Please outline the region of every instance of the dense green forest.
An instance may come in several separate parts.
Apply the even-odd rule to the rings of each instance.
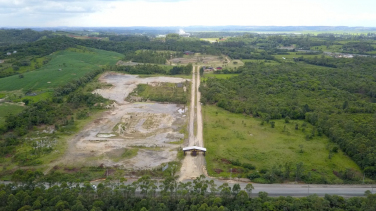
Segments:
[[[367,176],[376,178],[376,166],[375,151],[376,143],[374,131],[376,131],[375,124],[376,99],[375,95],[376,89],[374,70],[376,66],[375,59],[358,57],[340,68],[322,68],[315,66],[308,66],[302,63],[292,64],[282,64],[277,66],[249,65],[241,68],[242,74],[228,79],[209,78],[201,85],[202,97],[202,102],[216,105],[232,112],[248,114],[265,119],[269,124],[269,120],[286,118],[290,119],[304,119],[316,127],[313,131],[307,131],[308,141],[310,137],[323,134],[327,135],[331,140],[339,144],[343,151],[353,159],[358,165],[364,169]]]
[[[286,197],[269,197],[267,192],[259,192],[256,198],[252,191],[253,187],[250,183],[243,191],[238,184],[230,185],[226,183],[217,187],[213,181],[206,180],[202,177],[196,178],[193,182],[181,183],[170,177],[159,183],[148,176],[144,176],[129,185],[125,185],[122,181],[106,181],[97,185],[63,182],[59,183],[47,182],[49,189],[42,180],[37,183],[31,181],[41,176],[37,172],[25,172],[18,170],[13,177],[18,183],[8,185],[0,184],[0,210],[8,211],[25,210],[70,210],[74,211],[93,210],[103,210],[114,211],[118,210],[165,211],[171,210],[182,211],[188,210],[209,211],[244,210],[291,210],[295,211],[308,210],[337,210],[370,211],[376,209],[376,194],[366,193],[364,197],[345,198],[337,195],[326,195],[322,198],[315,195],[300,198]]]
[[[52,31],[45,31],[39,32],[29,29],[20,30],[16,29],[11,29],[7,30],[0,30],[0,46],[3,46],[13,44],[19,44],[36,41],[44,37],[50,36],[52,35]]]
[[[127,53],[125,56],[124,60],[126,61],[131,60],[134,62],[146,63],[165,64],[167,60],[172,58],[181,57],[183,56],[183,52],[173,52],[165,51],[167,52],[148,51],[137,51],[134,53]]]

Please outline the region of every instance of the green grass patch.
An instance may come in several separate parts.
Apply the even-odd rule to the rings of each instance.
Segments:
[[[51,61],[39,69],[31,72],[27,72],[23,74],[23,79],[16,75],[0,79],[0,91],[25,90],[40,90],[51,89],[67,83],[72,80],[80,78],[90,71],[109,65],[113,65],[124,56],[118,53],[94,49],[85,50],[79,49],[75,50],[69,49],[64,51],[53,53]]]
[[[107,169],[100,167],[87,167],[67,166],[56,166],[51,172],[46,175],[42,177],[50,181],[61,182],[80,182],[91,181],[97,179],[105,178],[109,172],[112,173],[116,171],[115,169]]]
[[[246,177],[249,173],[256,172],[247,170],[241,167],[232,165],[227,161],[238,161],[244,164],[251,164],[256,167],[257,172],[263,169],[269,170],[274,166],[282,166],[286,163],[291,162],[293,169],[299,161],[304,163],[304,174],[309,175],[315,178],[323,178],[330,183],[339,183],[344,182],[333,174],[333,171],[343,171],[347,169],[353,169],[360,175],[360,169],[353,161],[340,150],[336,153],[332,153],[330,160],[328,151],[337,145],[331,143],[327,137],[316,135],[308,139],[306,138],[312,133],[313,127],[301,120],[294,120],[287,123],[283,120],[270,120],[275,122],[275,128],[272,128],[270,124],[265,122],[263,126],[260,119],[245,116],[241,114],[234,114],[214,106],[203,106],[204,130],[204,144],[207,149],[206,161],[209,175],[213,176],[230,177],[230,168],[238,169],[241,175]],[[294,129],[296,124],[298,124],[298,130]],[[233,178],[238,173],[232,173]],[[292,175],[290,180],[294,180]],[[305,127],[301,126],[306,123]]]
[[[23,97],[20,101],[22,101],[26,99],[31,101],[32,102],[36,102],[49,99],[53,96],[53,93],[51,92],[44,92],[39,94],[38,94],[35,96],[27,96]]]
[[[5,123],[5,117],[9,115],[10,114],[16,114],[21,112],[25,107],[21,106],[21,105],[5,103],[1,103],[0,106],[0,126],[4,125]]]
[[[162,151],[162,148],[161,147],[153,146],[147,147],[149,146],[136,145],[131,147],[137,149],[142,149],[152,151]]]
[[[170,144],[175,144],[180,145],[184,143],[184,139],[180,139],[182,140],[171,142],[167,142]]]
[[[148,100],[160,102],[169,102],[181,104],[185,104],[188,102],[190,91],[189,93],[190,88],[190,84],[188,81],[178,86],[178,84],[172,83],[161,83],[157,85],[139,84],[136,90],[129,95],[128,98],[129,101],[134,101],[134,97],[139,97],[142,98],[137,101],[144,101]]]
[[[128,148],[124,149],[124,151],[121,156],[122,159],[129,159],[136,156],[138,152],[139,149],[137,148],[133,148],[129,149]]]

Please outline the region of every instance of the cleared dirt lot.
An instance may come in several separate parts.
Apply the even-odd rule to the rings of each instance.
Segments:
[[[179,141],[185,137],[179,132],[182,127],[186,125],[187,118],[183,105],[154,103],[130,103],[123,100],[137,87],[137,84],[160,83],[166,82],[173,83],[179,83],[187,80],[180,78],[161,77],[139,78],[134,75],[127,75],[109,72],[101,76],[100,81],[113,85],[107,89],[100,89],[93,91],[104,97],[115,101],[110,108],[99,117],[90,123],[71,140],[69,140],[67,152],[63,158],[56,163],[56,165],[74,165],[97,166],[102,164],[105,166],[116,166],[125,168],[140,169],[154,168],[164,163],[175,160],[177,155],[178,145],[169,143]],[[123,158],[124,154],[127,149],[138,149],[137,154],[129,158]]]
[[[168,61],[168,63],[170,62],[174,64],[186,64],[190,63],[194,64],[195,63],[206,64],[217,63],[221,63],[223,59],[220,59],[219,56],[207,56],[209,55],[198,56],[194,55],[196,56],[188,56],[181,58],[175,58]]]

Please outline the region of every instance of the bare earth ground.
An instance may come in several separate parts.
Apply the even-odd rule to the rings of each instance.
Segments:
[[[190,111],[189,134],[189,142],[187,146],[195,146],[204,147],[203,143],[203,139],[202,130],[203,132],[202,123],[202,118],[200,98],[201,97],[200,93],[198,89],[200,85],[200,75],[197,70],[196,72],[193,66],[192,83],[191,100]],[[202,153],[198,153],[195,157],[188,152],[187,152],[185,157],[183,161],[179,177],[179,181],[187,180],[192,179],[198,177],[206,172],[204,168],[205,164],[204,157]],[[196,138],[194,135],[194,121],[197,121],[197,131]],[[195,96],[197,101],[196,112],[196,117],[195,114]],[[197,69],[198,71],[199,67],[198,65]]]
[[[103,164],[106,166],[116,166],[124,168],[141,169],[153,168],[176,159],[178,149],[179,145],[168,143],[178,141],[184,138],[184,134],[179,133],[180,128],[184,125],[186,118],[184,106],[175,104],[147,103],[129,103],[123,100],[137,87],[137,84],[149,84],[166,82],[177,83],[186,81],[186,79],[179,78],[161,77],[139,78],[134,75],[127,75],[109,72],[101,76],[100,81],[114,85],[108,89],[100,89],[93,91],[104,97],[116,101],[109,110],[104,112],[101,116],[90,123],[71,140],[68,141],[68,148],[65,155],[60,159],[52,163],[51,166],[58,165],[74,165],[97,166]],[[139,148],[138,153],[135,157],[127,159],[121,157],[126,148]]]
[[[170,60],[169,59],[167,63],[172,62],[170,63],[177,64],[186,64],[191,63],[193,64],[197,62],[208,63],[220,63],[221,61],[218,56],[208,56],[204,55],[206,56],[192,56],[181,58],[175,58]]]

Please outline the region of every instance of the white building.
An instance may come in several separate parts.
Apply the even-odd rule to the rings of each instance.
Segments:
[[[184,30],[180,29],[179,31],[179,35],[183,37],[189,37],[190,35],[190,33],[186,33]]]

